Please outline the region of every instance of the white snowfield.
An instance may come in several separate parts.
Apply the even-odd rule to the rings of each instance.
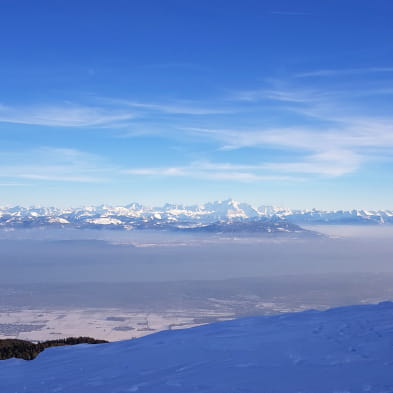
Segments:
[[[0,361],[0,393],[42,393],[55,392],[78,393],[121,393],[125,392],[172,393],[212,392],[217,393],[253,392],[258,393],[393,393],[393,303],[386,302],[376,305],[355,306],[332,309],[327,311],[311,311],[274,316],[245,318],[176,331],[166,331],[132,340],[99,345],[80,345],[72,347],[60,347],[47,349],[31,362],[14,359]]]

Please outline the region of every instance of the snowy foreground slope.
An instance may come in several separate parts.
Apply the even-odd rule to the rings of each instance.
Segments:
[[[324,312],[313,311],[264,317],[253,317],[211,324],[190,329],[162,332],[134,340],[99,345],[50,348],[40,354],[36,360],[26,361],[13,359],[0,362],[0,393],[24,392],[35,393],[62,392],[101,393],[142,392],[156,393],[177,392],[181,393],[202,392],[228,393],[235,392],[276,393],[328,393],[393,392],[393,303],[386,302],[378,305],[355,306],[332,309]]]

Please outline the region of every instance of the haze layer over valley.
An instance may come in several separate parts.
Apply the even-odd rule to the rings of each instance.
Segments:
[[[262,315],[310,309],[323,309],[333,306],[377,302],[392,298],[393,274],[391,237],[393,230],[392,226],[320,226],[310,228],[313,234],[316,230],[326,236],[287,237],[252,234],[233,234],[179,233],[156,231],[127,231],[64,229],[41,229],[0,231],[1,260],[0,293],[0,338],[14,337],[31,340],[43,340],[73,336],[86,335],[111,341],[146,335],[160,330],[181,328],[248,315]]]

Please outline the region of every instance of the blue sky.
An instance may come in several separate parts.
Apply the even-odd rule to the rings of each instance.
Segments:
[[[178,1],[66,0],[28,1],[2,0],[0,8],[0,204],[75,206],[100,203],[121,204],[137,201],[148,204],[174,203],[198,203],[230,197],[255,204],[271,204],[297,208],[393,208],[393,23],[393,4],[389,1],[236,1]]]

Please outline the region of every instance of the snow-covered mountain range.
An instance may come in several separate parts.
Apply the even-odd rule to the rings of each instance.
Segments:
[[[204,227],[217,223],[232,225],[236,222],[248,222],[251,229],[256,222],[271,225],[265,228],[272,231],[278,228],[289,231],[299,230],[297,225],[312,224],[393,224],[393,210],[380,210],[376,211],[356,210],[347,211],[339,210],[331,211],[315,210],[294,210],[269,206],[261,206],[257,207],[229,199],[205,204],[188,206],[171,204],[166,204],[160,207],[149,207],[134,203],[124,206],[112,206],[106,205],[77,208],[29,207],[0,207],[0,228],[33,227],[45,226],[87,228],[136,229],[166,229],[187,230],[191,228]]]
[[[192,393],[232,393],[239,392],[258,393],[265,392],[288,393],[372,393],[393,392],[393,303],[386,302],[376,305],[352,306],[332,309],[325,311],[311,311],[273,316],[260,316],[215,323],[183,330],[168,330],[133,340],[93,345],[85,344],[69,347],[59,347],[47,349],[31,361],[12,359],[0,361],[0,391],[5,393],[18,392],[43,393],[65,392],[80,393]]]

